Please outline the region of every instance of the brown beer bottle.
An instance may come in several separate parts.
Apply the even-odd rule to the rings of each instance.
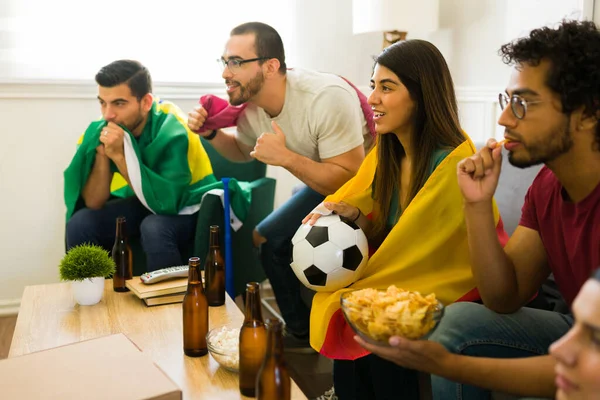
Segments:
[[[246,285],[246,294],[245,315],[244,322],[240,330],[239,353],[239,373],[240,391],[244,396],[255,397],[255,388],[257,375],[265,356],[266,350],[266,330],[262,319],[259,286],[258,282],[251,282]]]
[[[206,294],[209,306],[222,306],[225,302],[225,269],[224,261],[219,244],[219,226],[213,224],[210,228],[209,248],[204,267],[205,278]]]
[[[182,306],[183,312],[183,340],[184,354],[191,357],[197,357],[206,355],[208,351],[207,347],[206,338],[208,330],[208,306],[201,279],[200,260],[198,257],[191,257],[189,261],[188,283]]]
[[[283,355],[284,351],[282,333],[282,324],[280,320],[276,319],[267,319],[266,324],[268,338],[266,355],[258,374],[256,384],[256,394],[258,400],[291,400],[291,381]]]
[[[129,291],[125,283],[126,280],[132,279],[132,252],[127,240],[126,225],[126,218],[120,215],[116,220],[116,233],[115,242],[112,251],[112,257],[116,265],[116,270],[113,277],[113,287],[115,292],[124,292]]]

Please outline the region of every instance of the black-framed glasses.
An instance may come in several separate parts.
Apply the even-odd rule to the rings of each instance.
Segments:
[[[231,72],[235,74],[240,69],[243,64],[256,61],[260,61],[269,59],[269,57],[260,57],[248,59],[244,59],[234,58],[226,60],[222,57],[216,61],[219,63],[223,71],[227,66]]]
[[[498,98],[501,109],[504,110],[506,106],[510,103],[511,110],[516,118],[521,120],[524,119],[527,112],[528,105],[540,103],[545,102],[542,100],[532,101],[528,101],[516,94],[509,97],[504,93],[500,93]]]

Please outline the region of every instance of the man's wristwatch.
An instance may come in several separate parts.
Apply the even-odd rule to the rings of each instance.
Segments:
[[[216,130],[215,128],[209,135],[205,136],[203,136],[203,138],[209,141],[214,139],[218,132],[217,128]]]

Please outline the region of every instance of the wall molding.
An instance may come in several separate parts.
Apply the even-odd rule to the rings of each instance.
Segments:
[[[20,298],[18,299],[0,300],[0,317],[7,316],[17,315],[20,307]]]
[[[474,141],[484,141],[491,137],[496,137],[498,126],[497,122],[500,111],[498,100],[498,95],[504,89],[492,87],[458,87],[456,91],[460,117],[462,126]]]
[[[97,87],[94,81],[42,81],[30,80],[14,81],[0,80],[0,99],[95,99],[97,92]],[[154,84],[154,93],[158,96],[172,100],[180,100],[197,99],[204,94],[227,95],[223,83],[168,83],[158,82]]]
[[[97,95],[95,82],[82,80],[65,81],[21,80],[0,80],[0,99],[94,99]],[[223,83],[174,83],[156,82],[154,86],[154,93],[158,96],[172,100],[194,100],[205,94],[213,94],[226,97],[226,93]],[[456,87],[457,100],[462,103],[473,103],[478,102],[495,103],[500,89],[491,87]],[[363,93],[370,93],[369,86],[358,86]]]
[[[482,86],[460,86],[455,89],[458,102],[461,124],[474,141],[497,135],[497,119],[499,110],[497,96],[502,89]],[[0,80],[0,100],[12,100],[16,101],[29,100],[46,100],[50,101],[65,100],[95,100],[97,93],[97,87],[94,81],[59,81],[23,80],[19,81],[11,80]],[[176,102],[184,100],[191,100],[196,101],[205,94],[212,94],[226,98],[226,92],[223,83],[174,83],[156,82],[154,86],[154,93],[161,98]],[[367,85],[358,87],[362,92],[368,95],[371,91]]]
[[[495,87],[479,86],[457,86],[455,89],[456,96],[459,103],[496,103],[498,100],[498,94],[503,90]],[[370,93],[370,86],[362,85],[357,87],[365,94]]]
[[[461,87],[457,87],[455,88],[457,99],[459,103],[464,102],[466,103],[471,102],[477,102],[494,103],[494,104],[498,102],[498,94],[504,90],[499,88],[493,87],[483,87],[473,86],[471,87],[465,86]]]

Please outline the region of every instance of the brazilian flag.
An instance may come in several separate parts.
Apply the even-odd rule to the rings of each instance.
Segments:
[[[137,139],[125,128],[124,145],[124,153],[131,187],[111,161],[111,168],[114,172],[111,184],[111,195],[121,198],[136,196],[145,207],[155,214],[168,215],[183,215],[192,214],[198,211],[203,197],[207,192],[218,193],[224,186],[214,176],[209,158],[197,135],[188,128],[184,114],[177,106],[170,102],[155,100],[142,133]],[[96,155],[96,148],[100,143],[100,134],[107,123],[104,119],[91,123],[81,138],[75,155],[70,164],[64,172],[64,197],[67,210],[66,216],[67,222],[73,214],[92,169]],[[232,217],[240,224],[245,219],[251,200],[251,193],[246,182],[238,182],[232,179],[230,183]]]

